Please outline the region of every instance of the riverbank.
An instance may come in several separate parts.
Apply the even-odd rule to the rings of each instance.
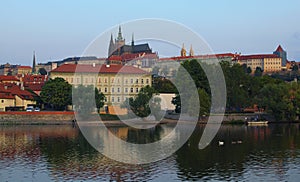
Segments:
[[[0,125],[64,125],[75,124],[76,118],[73,111],[52,111],[30,112],[26,112],[14,111],[12,112],[0,112]],[[253,117],[259,113],[236,113],[234,114],[225,114],[223,119],[222,124],[245,124],[245,119]],[[106,126],[127,126],[124,122],[120,121],[117,115],[100,114],[101,119]],[[179,118],[179,114],[169,114],[159,123],[164,124],[176,124]],[[263,114],[264,118],[268,118],[269,123],[299,123],[299,121],[287,122],[275,122],[272,117],[267,115],[268,114]],[[99,115],[92,115],[92,120],[85,123],[90,124],[99,124]],[[208,117],[202,117],[198,122],[198,124],[206,124]],[[158,122],[154,121],[146,121],[142,124],[150,124],[152,125]],[[213,115],[214,116],[218,117],[221,115]]]

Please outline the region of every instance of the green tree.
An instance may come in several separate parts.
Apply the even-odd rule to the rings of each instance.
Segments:
[[[102,107],[103,107],[105,98],[104,94],[99,92],[99,90],[92,85],[85,86],[81,85],[77,85],[79,86],[73,88],[73,99],[73,105],[75,106],[75,110],[78,111],[79,114],[84,114],[82,115],[89,114],[95,111],[96,108],[98,113],[100,109]]]
[[[68,83],[62,78],[54,78],[56,79],[51,79],[46,82],[41,91],[40,96],[43,102],[44,103],[50,105],[55,109],[58,110],[62,110],[66,109],[66,106],[71,104],[72,102],[72,86]]]
[[[296,64],[292,67],[292,71],[298,71],[299,68],[297,64]]]
[[[121,106],[123,108],[127,108],[133,111],[134,114],[138,116],[143,118],[149,116],[152,110],[152,113],[154,113],[154,116],[157,117],[160,110],[160,99],[154,97],[154,99],[152,99],[153,96],[158,94],[158,93],[154,88],[147,85],[147,86],[142,88],[136,97],[127,99],[125,101]]]
[[[254,73],[254,76],[262,76],[263,71],[260,67],[256,67],[256,69]]]

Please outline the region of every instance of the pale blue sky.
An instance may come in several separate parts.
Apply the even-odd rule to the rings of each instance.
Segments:
[[[300,13],[299,9],[300,5],[300,0],[281,1],[275,0],[253,0],[249,1],[231,0],[226,1],[218,0],[202,1],[198,0],[190,1],[167,1],[157,0],[143,1],[139,0],[123,1],[108,1],[60,0],[42,1],[38,0],[14,1],[5,0],[0,2],[0,22],[1,26],[0,31],[1,38],[0,43],[0,63],[2,64],[7,62],[28,65],[32,63],[32,51],[36,51],[38,62],[46,62],[50,59],[57,60],[72,56],[80,55],[91,41],[101,33],[111,27],[130,20],[145,18],[160,18],[175,21],[185,25],[195,31],[205,39],[215,52],[240,52],[244,54],[259,53],[271,53],[280,43],[286,51],[287,50],[289,60],[296,60],[300,61],[300,22],[299,24]],[[174,55],[179,54],[174,51]]]

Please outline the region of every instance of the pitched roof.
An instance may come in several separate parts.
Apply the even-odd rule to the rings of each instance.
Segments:
[[[16,68],[21,69],[32,69],[31,66],[19,66]]]
[[[0,75],[0,82],[5,81],[21,81],[15,76],[10,76],[4,75]]]
[[[10,83],[0,83],[0,93],[4,93],[14,95],[12,96],[16,95],[21,98],[27,100],[32,100],[33,98],[32,92],[31,94],[30,92],[26,90],[22,90],[18,85]]]
[[[276,50],[275,52],[283,52],[284,51],[281,46],[282,45],[279,45]]]
[[[9,93],[0,93],[0,99],[14,99],[15,97]]]
[[[237,54],[229,53],[223,53],[221,54],[210,54],[204,55],[188,56],[181,56],[165,58],[161,58],[158,60],[162,61],[175,60],[179,60],[196,59],[207,59],[220,58],[229,57],[234,58],[238,55]]]
[[[132,66],[114,65],[98,65],[92,66],[94,65],[75,64],[64,64],[55,69],[51,71],[51,73],[55,72],[60,73],[76,73],[74,72],[83,73],[110,73],[115,74],[119,73],[124,74],[151,74],[147,72],[138,68]]]
[[[258,54],[256,55],[246,55],[238,56],[238,58],[236,59],[241,60],[256,59],[272,58],[279,58],[279,56],[274,54]]]

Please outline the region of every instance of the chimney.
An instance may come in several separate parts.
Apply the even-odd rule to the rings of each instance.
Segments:
[[[92,67],[95,67],[97,65],[94,63],[93,62]]]
[[[108,64],[106,64],[106,67],[109,68],[111,66]]]
[[[6,91],[8,87],[7,86],[6,84],[4,87],[4,88]]]

